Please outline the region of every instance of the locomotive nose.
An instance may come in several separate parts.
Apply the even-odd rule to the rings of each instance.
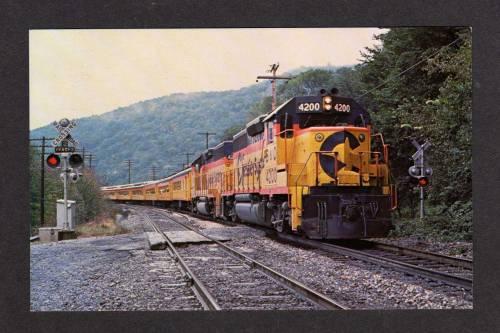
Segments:
[[[304,210],[301,229],[309,238],[318,239],[345,239],[379,237],[386,237],[392,227],[392,223],[389,211],[390,205],[390,198],[386,196],[363,194],[354,195],[347,190],[334,193],[329,192],[325,187],[317,187],[312,190],[311,195],[303,197],[303,206]]]

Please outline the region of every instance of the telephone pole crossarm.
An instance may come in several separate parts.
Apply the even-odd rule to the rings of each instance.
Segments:
[[[199,135],[205,135],[206,139],[206,148],[207,150],[209,146],[208,145],[208,139],[210,135],[215,135],[218,133],[204,132],[198,132]]]
[[[293,79],[293,77],[277,76],[257,76],[257,79],[281,79],[288,80]]]
[[[276,107],[276,80],[288,80],[293,79],[293,77],[285,76],[277,76],[276,73],[279,67],[279,63],[274,64],[270,65],[271,69],[266,72],[269,72],[273,74],[271,75],[261,75],[257,76],[257,81],[256,79],[257,83],[259,79],[267,79],[271,80],[272,88],[272,104],[271,111],[274,111]]]

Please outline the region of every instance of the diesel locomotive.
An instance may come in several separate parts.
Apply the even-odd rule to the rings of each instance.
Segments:
[[[185,209],[201,214],[233,221],[243,221],[273,228],[281,232],[290,232],[303,234],[312,239],[347,239],[385,237],[392,227],[391,212],[397,206],[397,195],[390,176],[388,146],[385,142],[381,133],[372,133],[370,114],[351,98],[337,96],[336,89],[329,92],[322,90],[318,96],[303,96],[291,98],[271,112],[251,121],[229,141],[224,141],[200,154],[188,168],[161,180],[132,184],[105,187],[101,189],[109,199],[121,202],[138,202]]]

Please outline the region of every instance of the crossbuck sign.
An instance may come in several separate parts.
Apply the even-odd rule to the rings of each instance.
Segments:
[[[76,122],[73,120],[69,121],[68,119],[64,118],[58,122],[54,122],[53,124],[59,132],[59,134],[57,138],[56,138],[52,141],[52,145],[55,147],[62,143],[64,141],[69,141],[74,144],[72,145],[77,145],[78,143],[76,140],[71,137],[70,133],[76,126]]]
[[[417,149],[417,153],[416,151],[412,156],[412,158],[415,162],[415,165],[419,167],[423,167],[424,161],[423,162],[424,151],[431,146],[431,143],[428,141],[421,145],[415,140],[413,138],[412,143]]]

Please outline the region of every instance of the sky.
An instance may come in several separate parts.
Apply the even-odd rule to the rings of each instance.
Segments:
[[[171,94],[199,91],[216,91],[237,89],[254,84],[257,75],[266,75],[270,64],[280,62],[279,74],[303,66],[339,66],[360,63],[360,53],[364,48],[378,43],[372,37],[384,31],[376,28],[289,28],[285,29],[181,29],[87,30],[29,30],[30,111],[30,130],[40,127],[62,118],[73,119],[100,114],[141,101]]]

